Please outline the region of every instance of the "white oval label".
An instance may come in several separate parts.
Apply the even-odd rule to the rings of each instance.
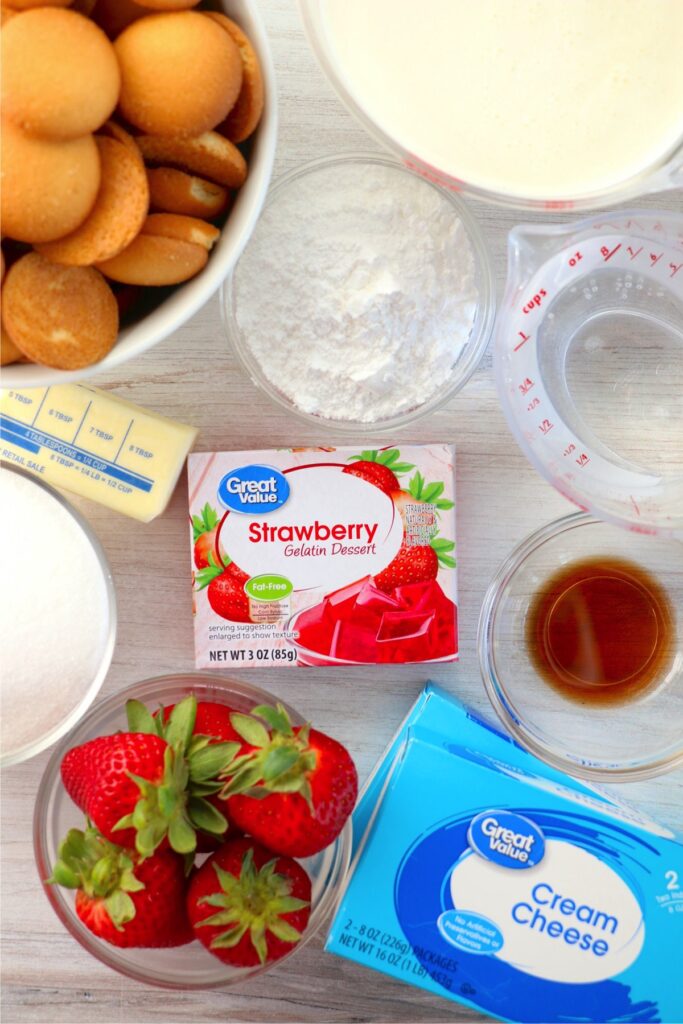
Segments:
[[[564,841],[546,838],[544,857],[540,863],[523,871],[513,871],[468,852],[455,866],[451,874],[450,889],[454,905],[487,918],[500,929],[504,944],[496,956],[520,970],[541,978],[568,983],[588,983],[612,977],[626,969],[638,956],[643,945],[645,928],[640,905],[626,882],[609,867],[588,851]]]
[[[343,473],[340,465],[302,467],[284,474],[291,489],[286,503],[266,515],[228,514],[221,527],[220,545],[248,576],[278,573],[291,581],[295,590],[324,587],[327,592],[381,571],[397,554],[403,538],[402,521],[389,497],[379,488],[352,474]]]

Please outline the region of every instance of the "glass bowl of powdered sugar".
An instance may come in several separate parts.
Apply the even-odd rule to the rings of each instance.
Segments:
[[[226,329],[250,378],[274,401],[309,422],[361,432],[371,425],[388,429],[404,425],[443,406],[467,381],[481,360],[491,333],[495,310],[492,265],[480,229],[462,199],[410,171],[389,157],[356,154],[313,161],[282,177],[274,187],[251,240],[222,292],[222,306]]]

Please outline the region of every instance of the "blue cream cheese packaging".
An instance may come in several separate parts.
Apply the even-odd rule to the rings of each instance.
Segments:
[[[683,1021],[683,990],[678,971],[668,970],[683,949],[683,847],[672,833],[539,764],[534,772],[535,758],[509,747],[514,756],[508,762],[486,736],[477,751],[469,723],[464,746],[457,729],[437,730],[425,725],[418,712],[407,722],[377,795],[371,788],[383,775],[377,772],[360,806],[363,829],[351,876],[327,940],[327,950],[500,1018],[513,1021],[664,1022]],[[369,816],[363,804],[371,795],[375,806]]]
[[[427,682],[362,789],[353,818],[354,856],[397,756],[404,743],[409,729],[419,724],[422,729],[428,729],[456,739],[459,745],[504,761],[510,771],[516,767],[526,772],[530,771],[550,780],[559,781],[576,789],[580,792],[592,794],[598,799],[613,802],[612,798],[593,786],[568,776],[527,752],[508,734],[503,732],[464,706],[453,696],[432,682]]]

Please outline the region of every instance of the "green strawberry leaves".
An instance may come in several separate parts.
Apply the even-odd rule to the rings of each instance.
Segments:
[[[431,540],[430,545],[436,553],[440,565],[447,568],[455,568],[457,564],[456,559],[452,557],[449,553],[455,549],[455,542],[440,537],[436,537]]]
[[[239,794],[261,799],[273,793],[299,793],[307,803],[311,814],[315,815],[309,778],[317,764],[317,753],[309,746],[310,724],[306,724],[295,731],[285,707],[279,703],[274,707],[263,705],[253,708],[251,714],[233,713],[230,722],[241,737],[254,749],[234,759],[221,774],[225,782],[220,792],[221,800]],[[270,733],[258,719],[263,719],[270,727]]]
[[[231,724],[235,730],[247,743],[256,747],[264,747],[269,743],[270,737],[268,732],[264,725],[255,718],[250,715],[235,712],[230,717]]]
[[[454,502],[448,499],[440,498],[446,488],[444,482],[438,482],[427,484],[424,478],[420,472],[417,470],[409,482],[409,492],[416,501],[433,504],[438,510],[442,511],[451,510],[454,506]]]
[[[199,515],[193,515],[191,518],[193,530],[193,541],[196,542],[204,533],[208,532],[218,525],[219,519],[218,514],[207,502],[201,510]]]
[[[197,570],[194,575],[195,581],[195,589],[199,591],[203,589],[216,578],[221,575],[230,563],[231,559],[226,556],[225,563],[220,565],[216,562],[213,552],[209,552],[208,557],[209,565],[204,568]]]
[[[70,889],[79,889],[92,898],[102,899],[113,924],[119,931],[123,930],[123,925],[135,917],[135,906],[129,894],[143,890],[146,886],[134,875],[134,864],[128,851],[106,839],[88,822],[85,830],[71,829],[59,846],[58,857],[47,884],[57,884]]]
[[[267,705],[260,705],[253,708],[251,714],[259,717],[266,721],[270,728],[281,733],[285,736],[294,736],[292,725],[286,710],[279,703],[275,708]]]
[[[161,780],[156,782],[130,774],[140,791],[140,796],[131,814],[126,815],[117,822],[115,830],[134,828],[136,832],[136,849],[142,857],[150,856],[167,835],[174,851],[183,854],[193,853],[197,846],[196,829],[220,836],[228,829],[227,819],[205,798],[218,792],[224,786],[219,777],[234,760],[241,746],[236,742],[211,742],[212,737],[194,734],[197,710],[196,696],[191,694],[175,705],[167,719],[162,707],[155,716],[138,700],[129,700],[126,705],[129,731],[157,735],[169,745],[164,753],[164,768]]]
[[[349,456],[348,461],[361,461],[376,462],[389,468],[395,475],[399,476],[408,472],[415,468],[414,464],[405,463],[400,461],[400,451],[394,448],[382,451],[378,450],[365,450],[359,455]]]
[[[277,939],[295,945],[301,938],[301,933],[281,916],[310,907],[310,902],[291,896],[292,882],[286,876],[276,873],[277,857],[256,870],[253,860],[253,849],[248,849],[242,861],[239,878],[212,863],[220,889],[199,899],[197,903],[217,908],[217,912],[197,923],[196,927],[213,926],[227,926],[225,930],[212,939],[211,949],[234,948],[248,932],[252,944],[262,964],[268,959],[267,933],[271,932]]]

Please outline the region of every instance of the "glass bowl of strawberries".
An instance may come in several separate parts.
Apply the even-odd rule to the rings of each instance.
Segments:
[[[335,906],[351,858],[351,815],[357,795],[357,774],[350,756],[340,743],[311,727],[297,711],[256,687],[203,673],[157,677],[122,690],[93,707],[54,751],[40,783],[34,817],[34,849],[39,876],[57,916],[81,945],[101,961],[134,980],[177,990],[230,986],[266,970],[310,941]]]

